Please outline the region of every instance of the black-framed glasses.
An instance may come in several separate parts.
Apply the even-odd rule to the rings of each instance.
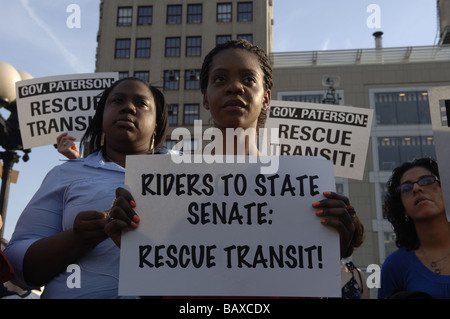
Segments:
[[[432,184],[437,181],[438,183],[440,179],[436,176],[430,175],[425,175],[427,176],[422,176],[418,181],[412,182],[408,181],[403,183],[396,188],[397,191],[404,194],[411,192],[414,187],[415,182],[416,183],[420,186],[427,186]]]

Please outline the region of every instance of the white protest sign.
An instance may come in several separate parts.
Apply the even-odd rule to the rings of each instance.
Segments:
[[[19,123],[23,145],[25,149],[39,146],[55,144],[57,136],[66,132],[80,141],[90,121],[94,115],[101,93],[118,79],[118,73],[114,72],[103,73],[76,74],[38,78],[16,82],[17,104]]]
[[[372,122],[373,109],[360,108],[345,106],[275,100],[271,102],[270,113],[266,121],[265,127],[269,129],[279,129],[279,146],[274,154],[285,155],[320,156],[333,161],[336,176],[361,180],[363,176]]]
[[[139,228],[123,234],[121,245],[119,295],[194,296],[341,296],[339,236],[335,230],[321,224],[311,203],[324,199],[323,191],[333,191],[335,187],[332,162],[321,158],[293,156],[280,156],[279,172],[272,174],[260,174],[260,162],[230,162],[205,165],[204,163],[175,164],[168,155],[127,156],[125,180],[137,204],[136,211],[140,218]]]
[[[450,220],[450,195],[450,170],[446,167],[450,160],[450,149],[448,146],[448,142],[450,139],[450,86],[443,87],[439,87],[428,89],[429,97],[428,95],[432,125],[436,155],[436,160],[438,161],[440,178],[442,191],[444,195],[444,201],[448,220]]]

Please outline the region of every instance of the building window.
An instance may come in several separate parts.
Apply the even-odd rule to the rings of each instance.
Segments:
[[[182,14],[182,6],[180,5],[168,5],[167,8],[167,24],[181,24]]]
[[[225,43],[231,40],[232,39],[231,35],[219,35],[217,36],[216,37],[216,45]]]
[[[185,73],[185,89],[188,90],[199,90],[200,88],[200,80],[199,82],[200,74],[200,70],[196,69],[198,70],[186,70]]]
[[[193,37],[187,37],[186,40],[186,56],[200,56],[201,54],[201,38],[200,36],[197,36]]]
[[[184,116],[183,121],[184,125],[193,125],[195,120],[198,120],[199,118],[199,104],[185,104],[184,107]]]
[[[151,25],[152,23],[152,16],[153,10],[152,6],[142,6],[138,7],[138,25]]]
[[[130,26],[132,23],[132,7],[120,7],[118,8],[117,19],[117,26]]]
[[[121,79],[129,77],[129,73],[126,71],[120,71],[118,75],[119,75],[119,79]]]
[[[116,39],[115,58],[129,58],[130,56],[130,52],[131,40],[129,39]]]
[[[380,125],[395,125],[418,124],[430,124],[431,120],[428,101],[428,96],[426,91],[414,91],[412,92],[397,92],[375,93],[375,105],[376,123]]]
[[[173,140],[166,140],[164,143],[165,148],[168,149],[174,149],[174,148],[177,143],[177,141]]]
[[[218,4],[217,5],[217,22],[231,22],[232,20],[232,4],[230,3],[220,3]]]
[[[327,91],[293,91],[291,92],[282,92],[278,93],[278,99],[285,101],[305,102],[312,103],[318,103],[322,104],[329,97]],[[344,94],[344,90],[337,90],[333,92],[333,96],[337,105],[344,105],[344,100],[343,98]]]
[[[169,104],[167,105],[168,117],[168,124],[171,125],[178,125],[178,105],[176,104]]]
[[[251,34],[241,34],[243,35],[238,35],[237,38],[239,40],[246,40],[251,43],[253,43],[253,35]]]
[[[194,4],[192,5],[188,5],[187,18],[187,23],[190,24],[197,23],[195,24],[202,23],[202,4]]]
[[[192,153],[198,150],[198,140],[194,139],[190,139],[192,140],[183,140],[182,147],[181,151],[180,149],[179,151],[186,153]]]
[[[309,94],[305,95],[284,95],[282,98],[283,101],[291,101],[300,102],[317,103],[321,103],[323,99],[323,94]]]
[[[253,21],[253,6],[252,2],[242,2],[237,4],[237,19],[240,23],[241,22]]]
[[[436,158],[435,150],[432,136],[400,136],[394,137],[390,136],[388,137],[378,137],[378,147],[379,169],[383,171],[391,171],[396,167],[405,162],[421,157],[429,157]]]
[[[176,37],[172,38],[166,38],[165,52],[165,56],[167,57],[171,57],[180,56],[181,45],[181,41],[179,37]]]
[[[136,40],[136,50],[135,57],[138,58],[148,58],[150,57],[151,45],[151,39],[149,38],[141,38]]]
[[[164,90],[179,90],[179,70],[167,70],[169,71],[164,71]]]
[[[138,78],[144,81],[149,82],[149,72],[147,71],[135,71],[134,73],[134,77]]]

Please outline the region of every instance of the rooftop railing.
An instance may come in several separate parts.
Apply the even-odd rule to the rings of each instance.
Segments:
[[[444,45],[440,46],[418,46],[404,47],[382,48],[339,50],[315,51],[285,52],[275,52],[270,55],[274,68],[295,67],[320,66],[345,65],[357,65],[403,63],[425,62],[450,61],[450,45]]]

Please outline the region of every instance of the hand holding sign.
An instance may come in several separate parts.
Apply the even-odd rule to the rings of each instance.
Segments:
[[[70,159],[80,158],[81,157],[81,153],[78,147],[75,143],[76,139],[71,136],[68,135],[68,133],[63,133],[57,137],[57,148],[58,152]]]
[[[349,200],[346,196],[327,191],[323,193],[326,199],[313,203],[313,207],[319,209],[315,214],[323,219],[320,221],[325,225],[335,228],[339,233],[341,258],[345,258],[349,257],[347,253],[354,235],[355,230],[355,226],[349,212],[350,205]]]
[[[120,248],[121,233],[125,231],[137,228],[139,223],[140,219],[133,209],[137,206],[132,196],[126,189],[122,188],[118,188],[116,191],[116,198],[113,203],[108,213],[108,220],[106,225],[105,230],[107,234],[115,243]]]

